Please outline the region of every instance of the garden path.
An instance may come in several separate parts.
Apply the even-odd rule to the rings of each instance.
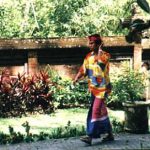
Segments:
[[[80,141],[78,137],[75,137],[66,139],[48,140],[31,143],[23,143],[11,145],[2,145],[0,146],[0,150],[139,150],[143,149],[146,150],[150,150],[150,134],[136,134],[122,133],[120,134],[116,134],[115,137],[115,141],[111,142],[106,142],[104,143],[100,142],[100,139],[95,139],[93,142],[92,146],[89,146],[84,143]]]

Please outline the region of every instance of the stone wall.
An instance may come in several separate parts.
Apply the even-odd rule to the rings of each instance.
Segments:
[[[59,71],[61,75],[68,76],[68,75],[72,77],[72,74],[75,74],[79,67],[82,63],[85,56],[88,52],[87,42],[87,38],[52,38],[50,39],[9,39],[0,39],[0,69],[1,71],[4,67],[8,67],[11,71],[12,75],[17,75],[18,72],[25,72],[28,74],[33,74],[48,64],[52,66]],[[143,62],[140,61],[145,61],[150,60],[150,41],[147,39],[143,40],[143,45],[137,45],[134,43],[127,43],[124,37],[102,37],[105,45],[104,50],[108,51],[112,56],[111,61],[113,64],[114,62],[118,63],[123,60],[130,60],[133,66],[139,68]]]

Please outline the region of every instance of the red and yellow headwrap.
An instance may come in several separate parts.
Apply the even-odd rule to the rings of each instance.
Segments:
[[[89,36],[88,37],[89,41],[93,41],[97,44],[101,44],[102,42],[102,40],[99,34],[94,34]]]

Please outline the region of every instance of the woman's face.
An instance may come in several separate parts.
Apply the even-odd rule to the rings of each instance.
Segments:
[[[91,51],[98,52],[99,46],[100,45],[98,45],[93,41],[89,41],[89,47]]]

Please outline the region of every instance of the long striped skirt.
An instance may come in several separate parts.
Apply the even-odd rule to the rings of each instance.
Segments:
[[[108,115],[107,109],[105,104],[104,99],[102,99],[96,98],[93,94],[91,97],[91,105],[88,113],[87,120],[87,135],[93,138],[100,138],[100,135],[106,133],[108,133],[112,131],[112,129]]]

